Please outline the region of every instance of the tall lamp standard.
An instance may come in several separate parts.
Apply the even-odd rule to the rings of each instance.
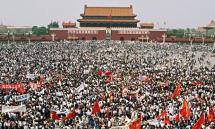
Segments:
[[[192,34],[189,34],[189,39],[191,47],[190,48],[192,52],[193,43],[193,39]]]
[[[205,42],[205,38],[203,34],[202,36],[202,44],[203,46]]]
[[[54,43],[56,34],[52,33],[54,34],[51,34],[52,38],[52,40]]]
[[[166,34],[164,34],[162,35],[163,39],[163,43],[167,42],[166,41],[166,36],[167,38]]]
[[[215,49],[215,31],[214,34],[210,37],[212,37],[214,41],[213,48],[213,52]]]
[[[14,32],[11,33],[13,41],[14,43],[15,41],[15,37]]]
[[[8,29],[7,35],[8,41],[8,45],[10,42],[10,33]]]
[[[28,34],[28,41],[30,45],[31,39],[32,31],[31,33],[31,30]]]

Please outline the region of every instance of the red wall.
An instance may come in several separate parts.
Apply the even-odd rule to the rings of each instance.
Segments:
[[[92,40],[94,36],[95,37],[96,37],[97,40],[105,40],[106,36],[106,31],[104,30],[98,30],[98,33],[96,34],[76,34],[74,35],[78,37],[78,39],[82,40],[80,39],[85,38],[85,40]]]
[[[50,30],[49,32],[50,36],[51,34],[55,34],[56,36],[55,35],[55,40],[63,40],[68,38],[68,30]]]
[[[141,37],[143,34],[120,34],[119,35],[118,30],[112,30],[112,40],[120,40],[121,36],[122,38],[123,36],[124,40],[132,40],[130,39],[134,38],[136,42],[140,36]],[[150,40],[157,41],[158,41],[159,38],[162,38],[162,35],[166,32],[164,31],[149,31],[148,37],[149,35],[149,42]]]
[[[98,30],[98,33],[96,34],[74,34],[74,36],[78,37],[79,41],[80,40],[83,38],[85,38],[85,40],[92,40],[94,36],[95,37],[96,37],[97,40],[104,40],[106,37],[106,30]],[[61,40],[68,39],[68,30],[50,30],[49,32],[50,36],[51,34],[55,34],[56,35],[55,39],[57,40]],[[70,35],[73,35],[73,33],[70,33]]]

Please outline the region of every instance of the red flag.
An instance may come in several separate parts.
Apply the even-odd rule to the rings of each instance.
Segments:
[[[99,107],[99,102],[97,101],[95,101],[92,109],[92,113],[93,115],[97,113],[97,112],[101,112],[100,105]]]
[[[103,73],[102,70],[99,70],[97,74],[99,75],[97,76],[102,76]]]
[[[189,119],[191,115],[191,111],[189,107],[188,102],[187,103],[186,99],[184,99],[182,107],[180,111],[180,113],[187,121]]]
[[[199,81],[193,81],[190,83],[194,86],[204,85],[206,83]]]
[[[140,129],[141,127],[141,119],[139,118],[133,122],[129,125],[129,129]]]
[[[106,71],[105,74],[107,76],[111,76],[112,74],[112,72],[108,71]]]
[[[17,92],[20,94],[24,94],[26,92],[23,86],[17,88]]]
[[[60,119],[56,112],[51,112],[51,116],[50,114],[51,119],[56,120],[60,120]]]
[[[181,89],[181,84],[178,84],[175,89],[172,95],[172,98],[175,99],[177,98],[178,95],[179,97]]]
[[[110,83],[112,80],[112,75],[111,75],[109,76],[108,76],[107,80],[106,78],[106,83]]]
[[[180,121],[180,114],[178,113],[174,118],[175,121],[178,122]]]
[[[215,114],[213,108],[210,107],[208,113],[208,122],[212,122],[215,121]]]
[[[205,122],[205,113],[202,113],[200,117],[197,121],[193,126],[192,129],[201,129],[201,127]]]
[[[64,118],[65,121],[71,119],[71,118],[75,118],[76,117],[76,113],[74,112],[70,112],[72,113],[67,114]]]
[[[159,120],[159,119],[164,117],[167,116],[167,112],[166,111],[163,111],[155,118]]]
[[[164,124],[167,125],[171,125],[168,115],[167,117],[167,114],[164,118]]]

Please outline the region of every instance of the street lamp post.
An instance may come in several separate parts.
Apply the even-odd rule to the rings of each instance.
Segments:
[[[214,41],[213,48],[213,52],[215,49],[215,32],[212,36]]]
[[[52,33],[54,34],[51,34],[52,38],[52,40],[54,43],[56,34]]]
[[[205,38],[202,34],[202,44],[203,46],[205,42]]]
[[[15,39],[14,32],[11,33],[13,42],[15,42]]]
[[[8,30],[7,36],[8,40],[8,45],[10,42],[10,32]]]
[[[144,38],[143,34],[140,39],[141,39],[142,43],[143,43]]]
[[[149,42],[149,38],[147,34],[146,40],[147,38],[147,44]]]
[[[167,38],[166,34],[164,34],[162,35],[163,39],[163,43],[167,42],[166,41],[166,36]]]
[[[28,39],[30,45],[31,39],[32,32],[29,32],[28,35]]]
[[[193,42],[193,38],[191,33],[189,36],[189,39],[191,47],[190,48],[192,52]]]

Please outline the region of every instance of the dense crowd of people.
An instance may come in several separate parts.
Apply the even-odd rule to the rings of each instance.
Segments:
[[[210,45],[191,45],[148,43],[141,43],[110,41],[90,41],[88,42],[76,41],[74,42],[55,42],[21,43],[0,43],[0,84],[1,88],[0,93],[1,98],[0,101],[1,106],[13,106],[26,105],[26,111],[20,112],[2,112],[0,115],[0,129],[46,129],[50,128],[79,129],[107,129],[126,126],[136,119],[141,118],[141,129],[186,129],[190,129],[204,112],[205,116],[205,121],[202,127],[209,129],[215,128],[215,122],[206,120],[209,108],[215,107],[215,58]],[[181,113],[178,121],[175,117],[180,113],[186,99],[190,113],[188,120]],[[4,89],[2,85],[11,85],[18,84],[23,86],[21,91],[13,88]],[[28,98],[18,101],[13,97],[29,94]],[[172,95],[180,84],[180,90],[175,95],[174,99]]]

